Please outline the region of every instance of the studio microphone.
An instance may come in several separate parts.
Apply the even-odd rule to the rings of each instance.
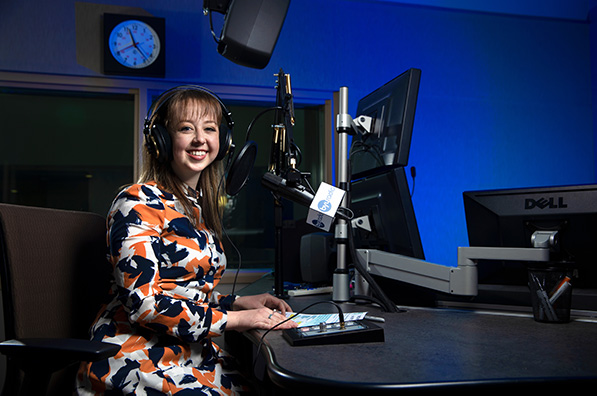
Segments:
[[[298,203],[305,206],[309,207],[315,196],[309,192],[306,187],[300,184],[288,183],[286,179],[267,171],[262,178],[262,185],[276,194],[282,197]]]
[[[344,214],[340,209],[340,203],[344,197],[345,191],[325,183],[321,183],[315,195],[308,191],[306,187],[297,183],[290,183],[285,179],[267,171],[262,178],[262,185],[276,194],[282,197],[305,206],[309,208],[307,222],[315,227],[328,231],[335,218],[339,217],[350,222],[351,218]]]

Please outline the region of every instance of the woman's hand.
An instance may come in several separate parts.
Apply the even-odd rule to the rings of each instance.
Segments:
[[[256,309],[248,309],[240,311],[227,311],[228,318],[226,328],[226,330],[232,330],[243,331],[251,329],[259,329],[268,330],[287,319],[285,315],[279,311],[264,307]],[[289,320],[276,327],[276,329],[287,329],[297,327],[297,323],[291,320]]]
[[[292,312],[291,308],[285,301],[271,295],[267,293],[257,295],[247,296],[238,297],[232,305],[232,309],[236,311],[254,309],[258,309],[264,307],[277,310],[284,314],[287,312]]]
[[[227,330],[232,330],[243,331],[251,329],[269,329],[287,319],[285,314],[292,311],[291,307],[284,301],[267,293],[257,295],[237,297],[232,306],[233,310],[228,312],[228,321],[226,327]],[[275,328],[278,329],[284,329],[293,328],[297,326],[296,322],[290,320]]]

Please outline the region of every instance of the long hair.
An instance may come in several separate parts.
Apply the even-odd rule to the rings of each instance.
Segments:
[[[150,121],[150,125],[160,122],[171,133],[171,120],[191,106],[198,116],[214,115],[219,126],[222,118],[222,109],[218,101],[210,94],[199,90],[191,89],[185,89],[175,92],[167,98],[162,98],[163,104],[158,103],[158,111]],[[225,190],[222,161],[218,160],[208,165],[201,173],[197,186],[189,186],[197,191],[199,195],[198,202],[200,203],[202,216],[205,225],[221,239],[222,233],[222,223],[223,209],[219,204]],[[144,158],[139,183],[154,181],[162,188],[176,196],[181,202],[187,216],[196,227],[200,224],[201,219],[197,218],[193,209],[193,205],[186,195],[183,183],[174,172],[170,161],[160,162],[149,153],[148,149],[144,146]]]

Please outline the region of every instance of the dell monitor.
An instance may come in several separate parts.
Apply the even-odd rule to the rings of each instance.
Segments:
[[[553,244],[549,263],[537,263],[482,261],[478,263],[479,284],[520,285],[527,286],[527,266],[550,266],[572,268],[578,275],[573,284],[575,288],[584,288],[597,289],[597,185],[578,185],[571,186],[473,191],[464,192],[463,196],[467,228],[470,246],[507,247],[518,247],[529,248],[533,247],[531,239],[534,231],[557,231],[557,243]]]
[[[375,249],[422,259],[424,256],[404,168],[407,164],[408,160],[421,72],[419,69],[411,68],[359,100],[356,116],[370,116],[372,120],[370,133],[358,134],[353,137],[349,158],[351,182],[350,195],[350,206],[355,218],[366,216],[371,226],[371,231],[359,227],[353,232],[356,249]]]
[[[353,234],[356,249],[375,249],[421,259],[425,258],[406,177],[404,167],[398,167],[353,181],[351,185],[351,209],[354,214],[354,219],[366,217],[370,228],[354,227]]]
[[[350,153],[351,172],[354,179],[389,168],[404,166],[408,164],[409,154],[421,73],[419,69],[411,68],[358,101],[356,116],[370,116],[372,120],[370,133],[358,134],[353,137]]]

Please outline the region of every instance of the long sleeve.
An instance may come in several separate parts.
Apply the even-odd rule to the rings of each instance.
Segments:
[[[136,185],[121,193],[114,202],[108,220],[109,231],[108,238],[110,259],[114,267],[116,293],[131,323],[161,334],[166,334],[177,337],[186,342],[195,342],[209,336],[221,335],[225,328],[227,316],[225,310],[220,308],[220,299],[227,302],[231,299],[212,291],[225,268],[225,256],[209,231],[195,228],[183,214],[176,210],[175,198],[152,185]]]

